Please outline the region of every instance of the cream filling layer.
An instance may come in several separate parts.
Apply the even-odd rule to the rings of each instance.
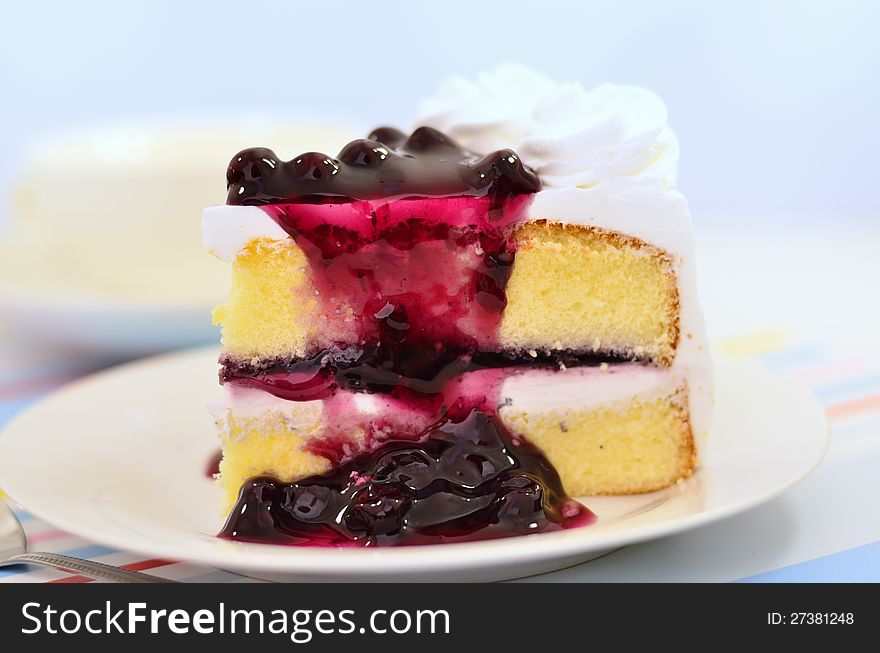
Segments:
[[[604,408],[615,409],[672,395],[682,390],[687,380],[680,370],[654,367],[633,363],[618,364],[557,370],[518,368],[501,381],[498,408],[536,414],[557,409],[590,410]],[[380,394],[338,393],[332,399],[297,402],[279,398],[262,390],[241,386],[231,382],[223,386],[224,399],[211,406],[211,411],[217,419],[256,419],[272,416],[281,416],[292,423],[303,422],[313,423],[330,402],[340,402],[340,395],[344,395],[350,414],[367,421],[416,410]],[[459,388],[466,389],[472,384],[482,387],[477,377],[484,372],[472,372],[463,376]]]

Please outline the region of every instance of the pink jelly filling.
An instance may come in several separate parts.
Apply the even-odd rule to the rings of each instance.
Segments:
[[[402,345],[426,348],[492,349],[497,346],[496,332],[506,303],[504,292],[513,260],[512,232],[525,219],[531,196],[513,196],[497,207],[489,197],[413,198],[384,201],[355,201],[339,204],[278,204],[261,207],[295,240],[310,262],[314,285],[322,308],[322,345],[329,346],[339,343],[384,347],[389,361]]]

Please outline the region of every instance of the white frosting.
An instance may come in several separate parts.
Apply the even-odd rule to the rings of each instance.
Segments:
[[[260,238],[275,240],[284,240],[290,236],[264,211],[256,206],[219,205],[207,208],[203,211],[202,218],[203,239],[205,248],[215,256],[225,261],[230,261],[253,240]]]
[[[603,85],[589,92],[575,83],[556,83],[531,70],[516,66],[504,66],[473,81],[456,78],[443,85],[435,96],[423,102],[419,124],[430,124],[448,133],[464,145],[481,152],[511,147],[540,175],[545,188],[535,195],[529,218],[592,226],[633,236],[662,249],[673,257],[678,279],[680,310],[680,340],[672,368],[624,381],[622,376],[597,377],[569,387],[606,397],[599,388],[610,381],[607,392],[624,391],[628,383],[646,383],[665,378],[667,383],[683,378],[687,379],[691,425],[697,438],[707,435],[712,411],[712,372],[704,324],[697,296],[693,229],[686,199],[674,189],[678,150],[677,141],[667,125],[666,107],[656,95],[640,88]],[[230,260],[255,237],[288,237],[266,213],[254,207],[225,206],[206,209],[202,219],[206,246],[223,259]],[[525,374],[514,377],[511,383],[532,383],[535,378]],[[549,399],[552,393],[540,393],[536,385],[528,391]]]
[[[604,84],[588,92],[578,83],[557,83],[528,68],[509,64],[479,76],[475,81],[456,76],[442,85],[436,94],[421,104],[418,124],[438,128],[473,150],[483,153],[511,147],[539,174],[545,187],[560,188],[575,186],[590,187],[603,183],[614,184],[624,178],[620,190],[626,191],[639,184],[673,186],[678,155],[677,141],[667,126],[667,110],[661,99],[647,90],[636,87]]]
[[[290,401],[281,399],[259,389],[240,386],[235,384],[227,383],[222,386],[223,394],[223,399],[215,403],[209,405],[209,411],[217,419],[227,419],[230,415],[238,419],[261,418],[273,413],[277,413],[288,420],[304,420],[309,422],[319,419],[323,411],[323,401],[319,400],[305,401]]]

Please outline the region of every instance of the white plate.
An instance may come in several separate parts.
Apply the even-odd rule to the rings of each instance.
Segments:
[[[0,486],[27,509],[59,527],[104,544],[158,557],[197,562],[261,577],[318,580],[491,580],[515,578],[570,566],[620,546],[672,534],[726,517],[773,498],[809,473],[821,461],[828,444],[828,430],[823,411],[808,392],[758,367],[722,359],[717,360],[717,394],[715,423],[702,456],[702,466],[692,478],[660,492],[626,497],[590,497],[582,499],[599,516],[596,525],[571,530],[491,541],[378,549],[332,549],[234,543],[213,537],[223,524],[219,491],[205,475],[205,465],[217,446],[213,423],[203,406],[217,397],[215,349],[202,349],[150,359],[107,371],[65,387],[19,416],[0,436]]]

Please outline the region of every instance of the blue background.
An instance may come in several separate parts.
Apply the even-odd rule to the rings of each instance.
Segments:
[[[878,82],[880,3],[847,0],[831,2],[557,2],[290,2],[240,1],[191,2],[4,2],[0,31],[2,107],[0,194],[7,193],[28,142],[47,133],[105,121],[175,116],[226,116],[257,112],[286,115],[332,115],[355,120],[360,124],[409,123],[418,100],[450,73],[475,73],[507,60],[526,62],[558,78],[580,80],[590,85],[606,81],[644,85],[664,96],[683,151],[680,180],[699,222],[758,220],[862,220],[878,215],[877,158],[880,151],[880,86]]]

